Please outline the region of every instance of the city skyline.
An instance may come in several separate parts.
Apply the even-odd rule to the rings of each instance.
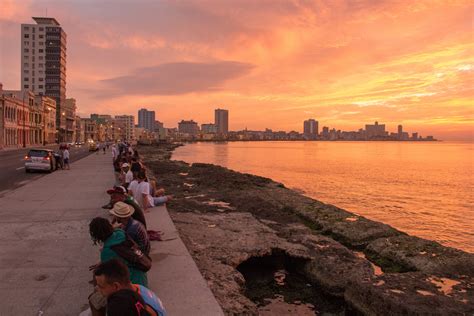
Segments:
[[[68,94],[77,100],[79,115],[86,117],[91,113],[128,114],[135,115],[138,106],[154,110],[166,126],[173,126],[188,112],[197,122],[208,122],[209,113],[222,103],[232,114],[232,130],[272,128],[276,130],[301,130],[301,122],[310,117],[316,117],[320,124],[335,126],[343,130],[356,130],[368,122],[380,121],[390,126],[401,124],[408,129],[445,140],[471,139],[473,118],[472,103],[473,92],[472,83],[473,65],[471,33],[472,2],[462,1],[452,4],[420,1],[415,4],[360,2],[357,6],[347,2],[316,3],[311,5],[277,1],[273,7],[262,3],[236,2],[225,7],[217,2],[160,3],[156,4],[124,2],[120,9],[99,2],[93,9],[87,2],[22,2],[9,0],[1,3],[0,32],[1,48],[0,82],[10,89],[20,89],[20,25],[33,23],[32,16],[42,16],[48,6],[48,15],[57,19],[68,36]],[[123,24],[124,13],[130,23]],[[149,78],[155,84],[145,84]]]

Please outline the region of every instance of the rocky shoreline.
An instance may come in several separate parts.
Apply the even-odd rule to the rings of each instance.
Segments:
[[[417,315],[421,314],[452,315],[469,315],[474,313],[474,254],[443,246],[435,242],[408,235],[382,223],[376,222],[304,196],[270,179],[236,172],[219,166],[196,163],[192,165],[169,159],[176,145],[140,146],[139,151],[147,168],[153,172],[159,185],[175,196],[168,209],[181,237],[221,306],[227,315],[256,315],[287,314],[309,315],[317,312],[331,315],[358,314],[371,315],[390,314]]]

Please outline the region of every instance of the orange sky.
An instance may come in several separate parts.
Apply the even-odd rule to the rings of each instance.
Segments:
[[[155,110],[158,118],[168,127],[175,127],[180,119],[193,119],[201,123],[213,122],[213,110],[218,107],[230,109],[230,129],[248,129],[302,130],[302,121],[313,117],[322,125],[345,130],[354,130],[376,120],[385,123],[390,131],[395,131],[398,124],[403,124],[405,130],[448,140],[473,139],[474,103],[473,1],[376,1],[370,0],[338,1],[279,1],[275,0],[215,1],[101,1],[97,0],[53,1],[1,0],[0,5],[0,79],[6,89],[18,89],[20,85],[20,23],[32,23],[31,16],[43,16],[47,7],[48,14],[59,21],[68,35],[67,60],[67,96],[77,99],[80,114],[101,113],[137,115],[137,110],[142,107]]]

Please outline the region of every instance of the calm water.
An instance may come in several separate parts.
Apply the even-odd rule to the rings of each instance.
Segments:
[[[474,253],[474,144],[441,142],[425,143],[397,142],[231,142],[229,143],[197,143],[178,148],[173,155],[173,159],[189,162],[202,162],[220,165],[238,171],[268,177],[285,184],[287,187],[303,191],[306,195],[321,201],[332,204],[374,220],[380,221],[413,235],[438,241],[443,244]]]

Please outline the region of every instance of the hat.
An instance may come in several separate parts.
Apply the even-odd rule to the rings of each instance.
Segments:
[[[129,164],[128,163],[124,163],[120,166],[123,168],[129,167]]]
[[[126,194],[127,192],[127,190],[122,186],[115,186],[115,187],[106,191],[107,193],[111,195],[112,194],[117,193],[122,194]]]
[[[111,215],[113,215],[117,217],[124,218],[131,216],[134,212],[135,211],[133,207],[123,202],[117,202],[111,210],[109,211]]]

